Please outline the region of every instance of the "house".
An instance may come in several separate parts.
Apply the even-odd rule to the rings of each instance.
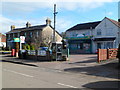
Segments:
[[[70,52],[71,53],[96,53],[97,49],[99,48],[103,49],[112,48],[117,48],[119,43],[120,43],[120,39],[119,35],[120,31],[119,32],[120,26],[119,22],[116,21],[106,17],[101,21],[92,22],[86,23],[78,24],[74,26],[66,31],[66,38],[68,41]]]
[[[28,21],[26,24],[26,27],[22,28],[15,28],[15,27],[13,24],[11,27],[11,31],[10,31],[6,33],[7,41],[7,47],[14,48],[15,48],[15,40],[13,39],[17,38],[20,38],[20,36],[25,36],[25,43],[28,44],[33,44],[35,46],[39,46],[37,47],[44,46],[49,46],[52,42],[53,38],[53,34],[54,30],[52,26],[51,25],[51,21],[48,17],[46,20],[46,24],[42,25],[32,26],[31,25]],[[55,32],[55,36],[56,42],[61,42],[62,38],[60,34],[56,31]],[[20,43],[19,44],[20,46]]]
[[[6,36],[4,34],[0,33],[0,48],[4,47],[5,49],[6,45]]]

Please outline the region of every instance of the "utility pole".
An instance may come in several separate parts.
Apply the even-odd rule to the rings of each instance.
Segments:
[[[53,38],[53,42],[55,42],[56,41],[55,36],[55,32],[56,26],[55,28],[56,24],[56,14],[59,12],[56,12],[56,4],[54,4],[54,14],[53,12],[54,16],[54,25]]]

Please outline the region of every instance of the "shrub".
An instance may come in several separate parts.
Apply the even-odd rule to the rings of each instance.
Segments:
[[[27,50],[26,45],[26,44],[21,47],[25,50]]]
[[[35,49],[34,45],[30,45],[30,50],[35,50]]]
[[[23,44],[23,49],[28,50],[35,50],[35,49],[34,45],[25,44],[24,46]]]
[[[28,43],[26,47],[28,51],[29,49],[30,51],[30,45]]]
[[[28,50],[30,50],[30,45],[29,44],[25,44],[24,46],[23,44],[23,49]]]

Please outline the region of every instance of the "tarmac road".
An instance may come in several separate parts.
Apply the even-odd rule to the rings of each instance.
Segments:
[[[117,78],[103,77],[92,75],[88,75],[85,73],[73,73],[56,69],[47,68],[42,66],[40,67],[29,66],[25,65],[12,63],[6,62],[1,62],[2,64],[2,88],[87,88],[91,89],[96,88],[118,88],[118,80]],[[1,58],[4,59],[4,58],[5,57]],[[41,63],[42,65],[42,62]]]

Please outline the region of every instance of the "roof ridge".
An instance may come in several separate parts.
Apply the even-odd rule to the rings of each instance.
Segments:
[[[16,28],[14,30],[22,29],[26,29],[31,28],[42,26],[46,26],[46,24],[42,24],[44,25],[37,25],[28,27]]]
[[[90,29],[91,27],[94,28],[102,21],[95,21],[93,22],[81,23],[74,26],[68,29],[67,31],[76,30],[77,30]],[[86,25],[86,26],[85,27],[85,25]]]
[[[111,21],[111,22],[119,27],[120,27],[120,22],[117,21],[109,18],[108,17],[104,17],[106,18]]]
[[[100,21],[96,21],[92,22],[80,23],[81,24],[86,24],[93,23],[102,22]],[[78,25],[79,25],[79,24],[78,23]]]

